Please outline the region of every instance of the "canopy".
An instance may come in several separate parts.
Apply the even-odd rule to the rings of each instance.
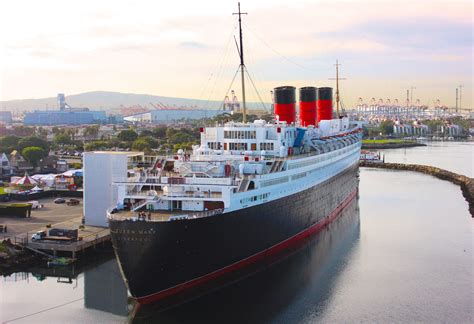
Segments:
[[[23,177],[19,179],[14,182],[15,185],[32,185],[37,184],[37,181],[31,177],[26,173],[25,173],[24,177]]]
[[[36,180],[36,181],[44,184],[47,186],[52,186],[54,183],[56,175],[54,174],[38,174],[31,177]]]
[[[70,170],[69,170],[61,174],[62,175],[63,175],[67,177],[78,176],[82,176],[82,174],[83,170],[81,169],[72,169]]]
[[[41,189],[37,184],[35,187],[30,190],[33,191],[43,191],[42,187]]]

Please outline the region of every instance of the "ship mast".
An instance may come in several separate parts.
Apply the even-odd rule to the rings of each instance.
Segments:
[[[340,115],[339,113],[340,104],[339,87],[339,80],[346,80],[346,78],[339,78],[339,66],[342,65],[338,63],[338,60],[336,60],[336,65],[335,63],[336,71],[336,78],[329,78],[329,80],[336,80],[336,112],[338,119]]]
[[[241,19],[241,15],[246,14],[248,13],[242,13],[240,10],[240,1],[238,4],[238,13],[233,13],[233,15],[238,15],[239,17],[239,24],[240,44],[240,48],[239,52],[240,58],[240,64],[241,78],[242,90],[243,112],[243,123],[247,123],[246,108],[245,89],[244,72],[245,68],[243,52],[243,40],[242,36]]]

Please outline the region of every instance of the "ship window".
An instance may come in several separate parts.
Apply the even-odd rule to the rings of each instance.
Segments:
[[[229,149],[232,150],[247,150],[247,143],[229,143]]]
[[[224,131],[224,138],[231,139],[255,139],[256,137],[256,131]]]
[[[274,149],[274,143],[260,143],[260,149],[262,150],[273,151]]]
[[[248,190],[252,190],[255,189],[255,185],[254,181],[250,181],[249,185],[248,186]]]

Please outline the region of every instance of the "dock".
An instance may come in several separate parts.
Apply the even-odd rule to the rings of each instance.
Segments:
[[[11,242],[45,257],[53,258],[60,253],[76,258],[78,254],[90,248],[93,248],[110,240],[110,230],[106,227],[102,227],[83,225],[83,212],[82,199],[80,198],[81,203],[74,206],[69,206],[66,204],[55,204],[52,198],[41,199],[43,208],[33,210],[30,217],[25,218],[11,217],[6,217],[0,218],[0,224],[4,230],[8,227],[8,231],[0,231],[0,241],[4,239],[10,239]],[[32,241],[31,238],[33,234],[39,231],[48,231],[53,228],[62,229],[78,229],[78,241],[44,241],[40,240]]]
[[[50,228],[41,227],[34,231],[18,234],[10,238],[12,242],[18,244],[31,251],[41,255],[53,258],[57,256],[60,253],[70,253],[70,256],[75,259],[78,254],[89,248],[94,248],[98,245],[110,241],[110,232],[109,228],[90,226],[85,225],[84,228],[79,228],[82,224],[82,216],[81,216],[53,225],[52,228],[79,229],[78,237],[78,241],[69,241],[65,242],[61,241],[56,242],[52,241],[32,240],[31,237],[35,232],[43,230],[48,231]]]
[[[59,252],[66,252],[71,253],[71,257],[75,259],[78,253],[84,251],[89,248],[94,248],[98,245],[110,241],[110,230],[108,229],[98,227],[86,226],[85,230],[80,230],[79,238],[83,238],[73,242],[68,242],[32,241],[30,237],[25,247],[31,250],[37,250],[48,254],[52,257],[56,257]],[[86,231],[87,235],[83,236]]]

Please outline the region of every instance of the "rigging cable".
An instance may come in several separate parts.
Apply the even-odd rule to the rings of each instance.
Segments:
[[[228,96],[229,91],[230,91],[233,84],[237,75],[240,70],[240,65],[239,65],[236,71],[228,88],[225,94],[224,99],[227,95]],[[224,106],[225,98],[221,103],[218,110],[224,110]]]
[[[236,28],[236,24],[234,24],[226,43],[225,47],[223,49],[222,54],[214,67],[212,68],[211,73],[204,88],[203,89],[199,99],[201,99],[206,91],[210,90],[208,98],[203,106],[207,109],[216,85],[219,78],[222,72],[222,68],[226,60],[229,50],[230,44]],[[212,77],[216,77],[214,83],[211,88],[208,88],[209,83],[210,85]]]
[[[266,106],[262,99],[258,90],[255,85],[247,68],[245,68],[245,72],[247,73],[248,78],[250,81],[264,109],[268,114],[269,111]]]

